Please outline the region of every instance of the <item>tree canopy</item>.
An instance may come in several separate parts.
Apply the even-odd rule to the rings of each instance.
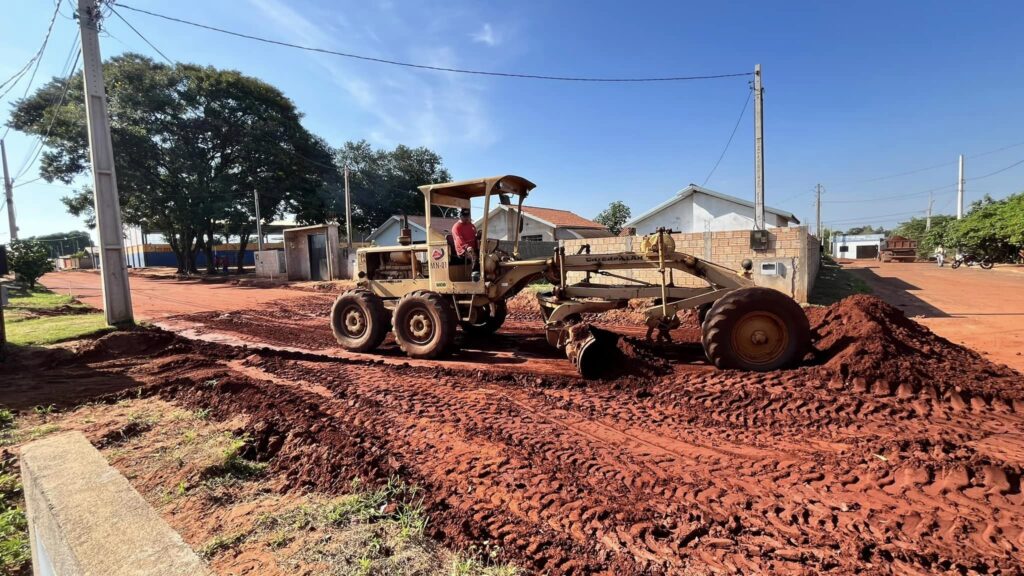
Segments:
[[[321,221],[339,214],[341,180],[329,146],[304,128],[294,104],[275,87],[235,71],[184,64],[169,66],[130,52],[110,59],[104,66],[122,214],[125,223],[163,234],[176,254],[181,270],[194,271],[195,253],[201,245],[211,252],[215,234],[222,232],[225,224],[246,241],[254,226],[253,191],[260,193],[262,219],[269,222],[288,210],[303,222]],[[61,106],[55,106],[64,80],[55,78],[15,106],[9,124],[22,132],[44,136],[47,149],[42,155],[40,173],[45,180],[68,183],[88,169],[88,152],[82,79],[74,77]],[[90,217],[92,209],[91,191],[85,188],[63,200],[72,214]]]
[[[8,260],[11,268],[19,278],[27,282],[30,288],[34,288],[38,278],[44,274],[53,270],[54,265],[45,243],[35,240],[12,240],[8,246]]]
[[[924,219],[916,218],[901,224],[897,233],[919,240],[919,252],[929,254],[938,244],[989,256],[998,260],[1013,258],[1024,245],[1024,193],[1018,193],[1001,200],[994,200],[988,196],[972,203],[968,212],[962,219],[958,220],[953,216],[933,216],[931,230],[923,232]]]
[[[34,240],[42,243],[47,249],[50,256],[55,257],[65,255],[69,255],[77,253],[92,245],[92,239],[90,234],[85,231],[72,231],[68,232],[62,232],[30,237],[29,240]]]
[[[594,220],[599,223],[607,227],[613,234],[618,235],[622,229],[623,225],[630,219],[631,215],[630,209],[627,205],[620,201],[614,201],[609,204],[608,208],[599,213]]]
[[[392,150],[374,149],[366,140],[347,142],[335,152],[338,166],[348,166],[350,171],[350,191],[352,202],[352,220],[355,228],[369,231],[379,226],[392,216],[397,214],[420,215],[424,214],[424,199],[417,187],[424,184],[447,182],[451,180],[451,176],[443,164],[442,158],[435,152],[425,147],[411,148],[400,144]]]

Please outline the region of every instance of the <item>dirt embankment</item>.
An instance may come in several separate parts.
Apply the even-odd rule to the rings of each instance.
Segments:
[[[767,573],[1020,573],[1024,568],[1024,500],[1020,482],[1024,457],[1024,378],[930,333],[875,298],[857,297],[809,314],[819,336],[817,364],[786,371],[753,374],[677,364],[662,372],[585,382],[575,378],[409,366],[235,348],[170,339],[162,349],[142,348],[143,360],[128,361],[109,335],[62,371],[116,374],[145,385],[148,393],[225,418],[242,413],[253,416],[251,457],[268,462],[281,492],[313,488],[338,491],[357,475],[373,483],[394,474],[423,487],[434,535],[457,547],[486,540],[500,545],[504,557],[534,571],[557,574],[651,574],[724,572]]]

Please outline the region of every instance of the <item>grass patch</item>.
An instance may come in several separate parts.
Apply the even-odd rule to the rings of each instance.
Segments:
[[[0,459],[0,574],[22,574],[27,570],[31,556],[28,535],[27,519],[24,513],[20,482],[14,471],[16,461],[12,458]],[[3,434],[0,439],[7,440],[8,430],[13,424],[13,417],[8,420],[0,421],[0,428]],[[9,411],[0,410],[0,415],[12,416]]]
[[[864,280],[844,269],[832,259],[828,257],[823,257],[812,292],[809,298],[810,304],[830,305],[849,296],[857,294],[869,294],[873,291]]]
[[[198,554],[204,559],[209,560],[221,552],[233,548],[244,541],[249,534],[243,531],[223,535],[219,535],[213,538],[206,543],[198,550]]]
[[[37,286],[35,289],[24,289],[11,292],[9,300],[9,307],[13,309],[40,310],[48,310],[57,309],[65,306],[86,307],[78,302],[68,295],[58,294]]]
[[[7,323],[6,330],[8,342],[13,345],[32,346],[46,345],[103,333],[114,329],[107,326],[104,315],[100,313],[84,314],[66,315],[11,321]]]

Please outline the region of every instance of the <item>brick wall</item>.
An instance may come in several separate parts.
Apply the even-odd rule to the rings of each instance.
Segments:
[[[754,261],[753,278],[756,284],[770,286],[786,293],[800,301],[806,301],[817,267],[817,240],[807,234],[807,227],[769,228],[769,248],[765,251],[755,252],[749,248],[750,230],[745,230],[676,234],[672,235],[678,252],[688,253],[738,271],[744,258]],[[561,240],[567,254],[575,254],[582,245],[590,244],[591,253],[627,252],[638,250],[643,238],[638,236]],[[615,271],[620,275],[647,282],[660,282],[660,275],[654,270],[638,270],[634,271]],[[692,276],[676,273],[672,279],[677,286],[706,286],[704,281]],[[763,262],[776,262],[779,274],[775,276],[766,276],[759,273]],[[626,284],[626,280],[611,277],[593,276],[594,281],[607,284]],[[569,273],[568,280],[573,283],[582,279],[585,273]]]

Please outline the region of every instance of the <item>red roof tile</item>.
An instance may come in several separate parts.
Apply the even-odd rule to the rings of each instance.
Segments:
[[[567,228],[589,228],[604,229],[605,226],[582,217],[570,211],[556,209],[526,206],[521,207],[525,213],[558,227]]]

